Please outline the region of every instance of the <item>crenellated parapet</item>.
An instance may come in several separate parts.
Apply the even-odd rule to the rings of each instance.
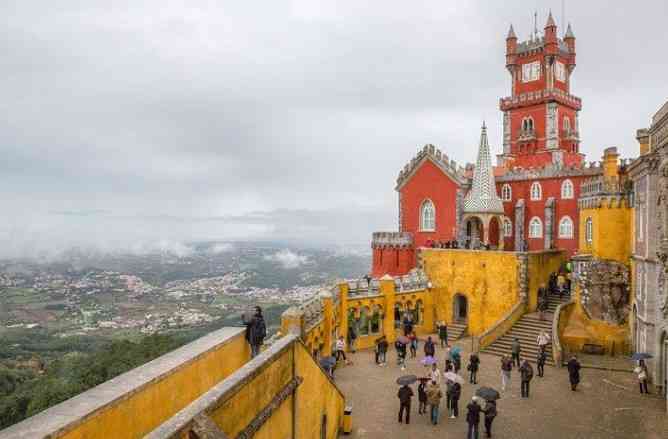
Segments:
[[[461,184],[466,183],[465,170],[454,161],[449,159],[447,155],[431,144],[427,144],[420,150],[417,153],[404,167],[400,172],[396,182],[397,184],[397,189],[403,185],[414,173],[425,160],[430,160],[444,172],[457,182]]]
[[[412,248],[414,244],[413,234],[409,232],[374,232],[372,235],[372,240],[371,247],[375,249],[394,248],[398,249],[407,248]]]
[[[603,167],[602,162],[592,162],[584,163],[580,165],[574,165],[568,166],[552,164],[544,167],[533,167],[527,168],[517,167],[509,169],[504,175],[495,178],[497,182],[503,182],[524,181],[528,179],[545,179],[562,178],[584,176],[595,176],[603,173]]]
[[[550,88],[552,89],[539,90],[527,92],[512,96],[501,98],[499,103],[501,111],[505,111],[509,110],[530,104],[539,104],[554,101],[573,107],[577,110],[581,109],[582,103],[580,98],[565,92],[557,88]]]
[[[578,208],[583,209],[608,208],[626,208],[630,207],[632,200],[632,189],[628,180],[622,180],[615,178],[609,178],[601,175],[596,177],[587,179],[582,183],[581,188],[580,197],[578,201]]]

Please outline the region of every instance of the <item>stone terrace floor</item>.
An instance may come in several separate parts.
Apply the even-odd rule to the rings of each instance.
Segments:
[[[653,395],[640,395],[635,375],[627,372],[615,372],[593,369],[583,369],[577,392],[571,392],[566,370],[545,366],[545,378],[533,377],[529,399],[521,399],[518,373],[513,370],[511,390],[504,393],[497,404],[499,414],[495,420],[492,431],[494,438],[531,439],[660,439],[668,439],[668,418],[665,401]],[[442,402],[439,426],[430,425],[428,414],[418,415],[417,384],[412,386],[416,396],[413,401],[410,426],[397,423],[398,404],[396,378],[409,373],[424,376],[427,370],[418,362],[423,357],[419,351],[417,359],[409,359],[406,372],[397,367],[393,348],[388,353],[388,365],[384,367],[375,366],[372,351],[359,352],[351,356],[354,364],[336,369],[336,382],[346,396],[347,402],[353,405],[353,434],[347,437],[372,439],[379,438],[424,439],[449,437],[466,439],[467,425],[465,421],[466,407],[478,386],[487,385],[500,391],[500,370],[499,357],[482,354],[477,386],[469,384],[467,375],[460,402],[460,415],[458,419],[450,419],[445,416],[445,398]],[[464,339],[456,343],[462,347],[463,369],[460,373],[465,375],[470,351],[470,339]],[[441,371],[444,365],[443,350],[436,348]],[[482,421],[480,439],[484,438]]]

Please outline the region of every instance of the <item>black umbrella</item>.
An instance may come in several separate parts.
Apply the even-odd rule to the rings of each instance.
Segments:
[[[481,387],[476,391],[475,395],[476,395],[488,401],[494,401],[498,399],[500,399],[500,395],[498,391],[489,387]]]
[[[336,358],[332,356],[326,356],[321,358],[320,358],[319,362],[322,367],[326,369],[328,369],[336,365]]]
[[[418,379],[416,375],[404,375],[406,376],[399,377],[396,382],[400,385],[409,385],[415,383]]]
[[[634,360],[638,361],[639,360],[643,360],[651,358],[653,358],[653,356],[651,354],[647,353],[634,353],[631,358]]]

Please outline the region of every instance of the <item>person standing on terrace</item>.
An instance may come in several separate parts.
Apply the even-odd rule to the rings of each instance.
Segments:
[[[253,358],[259,354],[265,337],[266,337],[266,325],[262,313],[262,309],[258,306],[256,306],[254,315],[249,319],[245,319],[246,331],[245,337],[251,348],[251,358]]]

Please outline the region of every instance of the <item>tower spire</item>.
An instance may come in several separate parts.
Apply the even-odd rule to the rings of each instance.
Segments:
[[[571,25],[569,22],[568,24],[565,36],[564,38],[572,38],[574,39],[575,37],[571,27]]]
[[[551,10],[550,9],[546,25],[545,27],[556,27],[556,24],[553,17]]]
[[[516,39],[517,37],[514,30],[512,23],[511,22],[510,27],[506,39]]]
[[[493,213],[503,214],[504,211],[502,201],[497,195],[492,165],[490,149],[488,142],[486,125],[484,121],[483,122],[476,165],[474,169],[472,186],[464,201],[464,212],[471,213]]]

